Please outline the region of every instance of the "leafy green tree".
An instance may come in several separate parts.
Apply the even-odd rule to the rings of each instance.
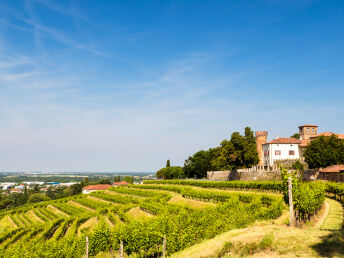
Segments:
[[[88,177],[85,177],[82,182],[82,186],[85,187],[83,186],[88,186],[90,184],[89,179]]]
[[[322,168],[333,165],[340,164],[344,164],[344,140],[340,140],[337,136],[333,135],[329,137],[322,136],[310,142],[305,151],[303,155],[310,168]]]
[[[170,160],[167,160],[166,165],[166,167],[170,167]]]
[[[46,193],[46,196],[50,198],[51,199],[56,199],[56,195],[55,191],[54,191],[52,186],[51,186],[47,189]]]
[[[121,180],[120,176],[114,176],[114,182],[120,182]]]
[[[71,194],[74,195],[80,194],[82,191],[82,185],[79,183],[75,184],[74,184],[69,187],[71,190]]]
[[[240,168],[251,167],[259,163],[259,159],[257,150],[256,141],[253,131],[249,127],[245,127],[245,134],[243,137],[239,132],[235,132],[231,135],[231,139],[229,141],[225,139],[221,143],[219,148],[215,149],[215,157],[212,161],[212,166],[218,170],[228,170]]]
[[[209,171],[213,170],[212,161],[212,160],[214,156],[214,149],[209,149],[208,151],[204,151],[204,150],[199,151],[192,156],[190,156],[186,161],[185,159],[183,170],[186,177],[191,178],[202,178],[207,176],[207,171]]]
[[[243,162],[245,167],[251,167],[257,165],[259,162],[258,152],[257,150],[256,139],[253,132],[250,127],[246,127],[245,130],[245,143],[243,151]]]
[[[128,183],[131,184],[133,184],[133,177],[129,176],[125,176],[123,180]]]
[[[110,179],[103,179],[97,182],[94,183],[96,184],[111,184],[111,183]]]
[[[36,193],[31,195],[30,195],[28,199],[28,203],[34,203],[50,200],[50,198],[46,196],[42,193]]]
[[[300,138],[299,133],[295,133],[290,137],[292,138],[299,139]]]
[[[174,179],[183,178],[185,177],[184,174],[182,167],[177,166],[173,166],[171,167],[167,167],[163,168],[158,171],[157,172],[157,178],[166,179]]]
[[[40,191],[40,186],[37,184],[35,184],[33,190],[34,193],[39,193]]]
[[[298,160],[292,164],[292,168],[295,170],[302,172],[304,171],[304,165]]]

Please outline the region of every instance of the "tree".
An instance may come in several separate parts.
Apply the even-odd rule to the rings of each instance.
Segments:
[[[85,177],[82,182],[82,186],[88,186],[90,184],[89,179],[88,177]]]
[[[298,139],[300,138],[299,133],[295,133],[289,138],[293,138]]]
[[[212,162],[212,166],[217,170],[229,170],[233,169],[251,167],[258,164],[259,160],[255,137],[252,130],[248,127],[245,127],[245,136],[240,135],[240,132],[233,132],[229,141],[225,139],[221,142],[220,146],[214,150],[215,156]]]
[[[77,183],[70,186],[70,187],[72,195],[76,195],[81,193],[82,191],[82,187],[81,183]]]
[[[133,177],[127,176],[125,176],[123,180],[128,183],[131,184],[133,184]]]
[[[36,193],[31,195],[30,195],[28,199],[28,203],[34,203],[50,200],[50,198],[46,196],[42,193]]]
[[[243,162],[245,167],[251,167],[257,165],[259,162],[258,152],[257,150],[256,139],[253,132],[250,127],[246,127],[245,130],[245,143],[243,153]]]
[[[110,179],[103,179],[95,183],[98,184],[110,184],[111,186],[111,182]]]
[[[304,165],[298,160],[292,164],[292,168],[295,170],[302,172],[304,171]]]
[[[167,160],[166,165],[166,167],[170,167],[170,160]]]
[[[36,185],[35,183],[33,191],[35,193],[39,193],[40,191],[40,187],[37,183]]]
[[[114,182],[120,182],[121,180],[120,176],[114,176]]]
[[[337,136],[333,135],[329,137],[322,136],[310,142],[311,143],[307,146],[303,155],[310,168],[322,168],[333,165],[340,164],[344,164],[344,140],[340,140]]]
[[[204,151],[204,150],[199,151],[192,156],[190,156],[186,161],[185,159],[183,170],[186,177],[191,178],[202,178],[207,176],[207,171],[209,171],[213,170],[212,161],[212,160],[214,156],[214,149],[209,149],[208,151]]]
[[[157,178],[166,179],[174,179],[183,178],[185,177],[184,174],[182,167],[177,166],[173,166],[171,167],[166,167],[161,169],[156,173],[157,177]]]

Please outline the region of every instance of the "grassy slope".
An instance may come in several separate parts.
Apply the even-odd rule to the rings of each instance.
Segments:
[[[267,225],[266,222],[243,229],[234,230],[222,234],[210,240],[204,241],[181,252],[172,255],[172,257],[216,257],[218,252],[221,250],[226,242],[231,242],[234,250],[236,246],[252,246],[252,243],[257,243],[263,239],[266,235],[272,233],[274,239],[272,247],[266,250],[253,254],[252,256],[261,257],[272,257],[276,256],[283,257],[296,257],[294,256],[304,257],[325,256],[329,254],[340,257],[344,255],[343,250],[344,246],[343,237],[343,230],[341,227],[343,220],[343,208],[339,202],[329,199],[325,200],[329,206],[328,216],[319,227],[309,226],[303,229],[297,228],[290,228],[283,224],[279,224],[287,218],[287,214]],[[328,215],[324,213],[323,216]]]

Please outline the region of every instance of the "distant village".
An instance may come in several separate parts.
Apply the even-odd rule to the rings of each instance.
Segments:
[[[7,195],[5,194],[23,193],[27,190],[39,189],[37,191],[44,193],[48,191],[48,189],[54,190],[60,188],[66,188],[81,182],[55,182],[33,181],[25,181],[21,182],[0,182],[0,190],[2,190],[2,194]],[[115,186],[127,184],[126,182],[115,182],[111,185],[103,184],[95,185],[90,185],[82,188],[83,193],[89,193],[95,190],[105,190],[103,189],[97,189],[103,187],[106,185],[107,189],[112,186]],[[152,174],[147,175],[137,176],[132,176],[135,184],[139,183],[143,180],[148,179],[154,179],[156,175]],[[13,176],[10,177],[13,178]]]

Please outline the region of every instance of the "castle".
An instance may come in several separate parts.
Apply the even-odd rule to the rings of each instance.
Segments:
[[[299,126],[299,139],[293,138],[281,138],[277,137],[271,141],[267,142],[268,135],[268,131],[259,131],[255,132],[255,134],[259,159],[260,160],[258,166],[265,167],[273,166],[275,161],[282,160],[294,160],[303,159],[303,154],[305,149],[311,141],[321,136],[327,136],[336,135],[340,139],[344,139],[344,134],[337,134],[330,132],[325,132],[318,135],[318,125],[313,125],[307,124],[305,125]]]

